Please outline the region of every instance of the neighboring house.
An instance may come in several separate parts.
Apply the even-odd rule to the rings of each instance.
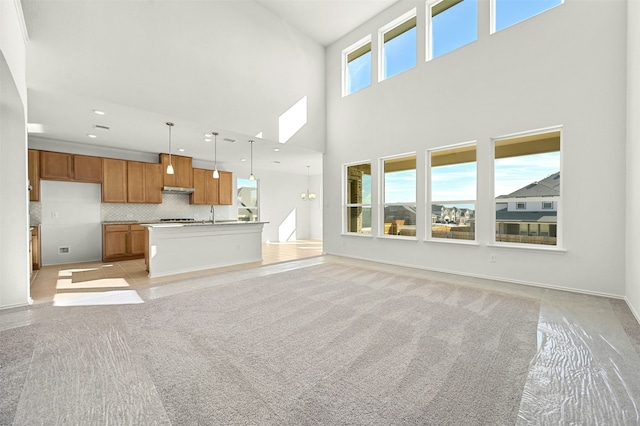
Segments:
[[[503,195],[496,198],[496,241],[521,242],[533,242],[531,241],[523,241],[522,238],[531,239],[530,237],[539,239],[538,243],[547,244],[555,244],[557,235],[557,201],[560,195],[560,172],[557,172],[540,181],[534,182],[507,195]],[[512,236],[519,236],[516,241]]]

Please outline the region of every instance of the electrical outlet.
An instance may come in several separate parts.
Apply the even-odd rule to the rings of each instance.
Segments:
[[[133,219],[133,214],[128,214],[126,215],[127,219]]]
[[[194,214],[193,216],[194,220],[198,220],[199,219],[199,215],[198,214]]]
[[[496,261],[496,255],[494,254],[490,254],[490,259],[488,260],[492,263],[495,263]]]

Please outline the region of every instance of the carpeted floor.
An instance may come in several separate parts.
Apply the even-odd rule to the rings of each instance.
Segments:
[[[4,389],[0,408],[0,424],[171,424],[175,425],[216,424],[346,424],[513,425],[516,421],[530,362],[535,355],[539,302],[535,299],[364,268],[324,264],[238,282],[223,284],[132,305],[64,308],[68,313],[37,324],[0,332],[0,341],[12,341],[11,347],[0,347],[0,379]]]

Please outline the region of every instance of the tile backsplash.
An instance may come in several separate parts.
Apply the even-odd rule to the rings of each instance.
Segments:
[[[185,194],[163,194],[163,204],[112,203],[102,203],[100,208],[101,214],[101,221],[116,221],[121,220],[125,221],[136,220],[140,222],[151,221],[156,221],[162,218],[186,218],[198,220],[211,220],[211,206],[207,205],[193,205],[189,204],[189,197]],[[237,215],[234,206],[214,206],[215,218],[217,220],[234,219]],[[32,226],[42,223],[42,202],[30,202],[30,218]]]

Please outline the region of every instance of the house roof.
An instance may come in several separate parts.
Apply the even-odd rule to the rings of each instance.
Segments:
[[[524,212],[516,211],[498,210],[496,213],[496,221],[501,222],[528,222],[551,223],[557,223],[557,212],[553,211],[537,212]]]
[[[553,174],[540,181],[534,182],[507,195],[502,195],[496,198],[502,199],[507,198],[545,197],[560,196],[560,171]]]

